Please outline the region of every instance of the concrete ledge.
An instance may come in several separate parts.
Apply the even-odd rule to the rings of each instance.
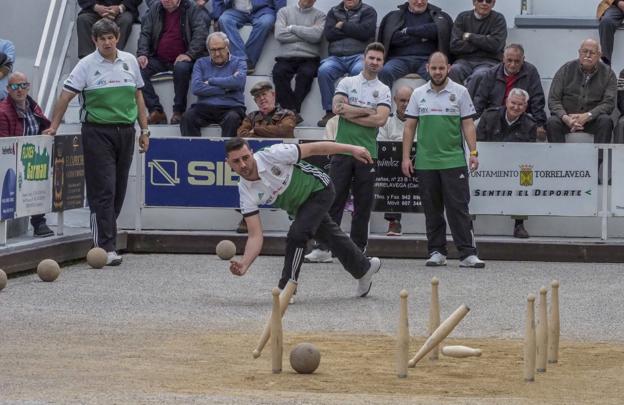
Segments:
[[[598,239],[531,238],[525,241],[503,236],[500,237],[479,237],[477,242],[481,258],[486,260],[613,263],[624,263],[624,240],[611,240],[607,243]],[[231,232],[205,231],[207,232],[123,231],[118,234],[117,247],[126,253],[145,253],[214,254],[217,243],[224,239],[230,239],[237,245],[237,255],[242,254],[247,236]],[[90,232],[77,235],[42,239],[34,239],[30,242],[0,249],[0,262],[7,275],[34,270],[40,261],[47,258],[53,259],[60,263],[84,260],[86,255],[92,244]],[[423,259],[428,258],[426,236],[414,234],[396,237],[374,234],[369,239],[368,255],[386,258]],[[286,236],[285,232],[265,232],[262,254],[280,256],[284,254]],[[457,251],[449,238],[449,258],[457,259]]]
[[[22,243],[0,249],[0,258],[1,268],[8,274],[12,274],[34,270],[41,260],[49,258],[61,263],[69,262],[79,260],[84,260],[88,251],[93,246],[92,237],[90,231],[77,235],[53,237],[44,239],[34,239],[26,243]],[[127,234],[124,232],[119,232],[117,239],[117,245],[119,250],[125,250],[127,245]]]
[[[479,237],[477,242],[481,259],[490,260],[538,261],[555,262],[598,262],[605,263],[612,262],[619,263],[624,262],[624,240],[611,240],[607,243],[598,239],[589,239],[533,238],[524,240],[502,237]],[[223,239],[230,239],[236,244],[238,255],[243,252],[246,236],[230,232],[137,232],[129,231],[127,238],[127,248],[130,253],[194,253],[213,254],[217,243]],[[388,237],[376,234],[369,237],[368,255],[390,258],[402,258],[423,259],[427,257],[427,243],[424,235],[409,235],[398,237]],[[267,255],[283,255],[286,240],[284,232],[266,232],[262,254]],[[457,258],[457,252],[449,239],[449,258]]]
[[[571,28],[578,29],[597,29],[599,23],[597,19],[592,17],[562,17],[547,15],[519,15],[515,17],[515,26],[518,28],[556,28],[567,29]]]

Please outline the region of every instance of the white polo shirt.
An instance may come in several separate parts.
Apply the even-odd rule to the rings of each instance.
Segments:
[[[416,139],[418,144],[415,160],[415,168],[419,170],[441,170],[466,166],[462,130],[462,120],[473,117],[476,112],[467,89],[461,85],[449,79],[446,86],[437,93],[431,86],[431,81],[413,91],[405,113],[407,117],[418,119],[417,135]]]
[[[348,98],[349,105],[359,107],[376,109],[379,106],[385,106],[391,109],[391,93],[389,87],[376,78],[372,80],[367,80],[362,73],[355,76],[346,77],[340,81],[336,88],[335,94],[341,94]],[[356,145],[365,147],[371,154],[372,158],[377,158],[377,149],[376,138],[378,130],[377,128],[362,126],[340,117],[336,137],[336,142],[346,144]]]
[[[313,193],[323,189],[330,184],[329,176],[320,169],[306,162],[300,160],[301,156],[299,146],[295,144],[276,144],[253,154],[256,163],[260,180],[250,181],[241,177],[238,186],[240,198],[240,208],[243,216],[249,216],[257,214],[261,205],[273,205],[287,211],[289,215],[295,215],[298,209],[309,197]]]
[[[144,84],[136,57],[129,53],[117,49],[117,57],[115,61],[111,62],[104,58],[97,50],[81,59],[64,82],[64,89],[70,92],[83,94],[82,121],[101,124],[134,124],[138,115],[138,110],[135,97],[136,90],[142,88]]]

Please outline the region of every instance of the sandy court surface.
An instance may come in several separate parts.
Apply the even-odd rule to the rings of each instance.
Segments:
[[[624,345],[562,341],[559,365],[550,365],[546,373],[536,375],[535,383],[524,383],[522,376],[522,342],[514,340],[472,339],[449,339],[447,344],[464,344],[483,349],[482,358],[455,359],[442,357],[436,363],[424,358],[409,374],[407,379],[397,379],[394,368],[395,342],[393,336],[331,334],[323,333],[285,334],[284,371],[279,376],[271,373],[270,346],[256,361],[250,356],[258,337],[247,333],[191,330],[184,331],[152,330],[137,325],[122,332],[112,330],[84,331],[81,327],[51,331],[34,331],[28,346],[19,341],[3,342],[0,352],[0,389],[2,402],[20,401],[122,403],[182,402],[197,403],[387,403],[395,402],[422,403],[510,404],[519,403],[585,403],[618,404],[624,397]],[[321,366],[313,375],[297,375],[288,364],[289,349],[304,341],[313,342],[322,352]],[[412,338],[411,353],[415,352],[424,339]]]
[[[258,360],[250,356],[270,311],[270,290],[274,286],[283,258],[261,257],[248,277],[235,278],[226,271],[226,263],[208,255],[126,255],[122,267],[97,271],[80,262],[66,267],[55,283],[43,283],[34,275],[10,279],[7,288],[0,293],[0,404],[82,403],[111,404],[397,404],[621,404],[624,397],[624,330],[619,309],[623,307],[621,265],[489,262],[485,270],[461,272],[454,263],[442,269],[425,268],[421,261],[387,259],[368,299],[353,298],[354,281],[336,264],[307,266],[295,306],[290,306],[284,319],[285,345],[283,373],[272,375],[269,346]],[[395,337],[398,315],[398,290],[409,288],[411,355],[424,343],[431,276],[439,277],[443,320],[461,303],[469,304],[471,311],[444,343],[482,348],[482,358],[422,360],[405,380],[395,377]],[[522,381],[522,337],[527,294],[555,278],[561,280],[562,332],[560,363],[537,375],[534,384]],[[313,342],[323,353],[320,368],[312,375],[297,375],[288,364],[289,349],[304,341]]]

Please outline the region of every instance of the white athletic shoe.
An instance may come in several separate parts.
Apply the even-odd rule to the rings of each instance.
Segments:
[[[369,261],[370,261],[370,266],[367,272],[362,278],[358,279],[357,294],[358,297],[363,297],[367,296],[372,286],[372,279],[375,274],[380,270],[381,264],[380,259],[376,257],[372,257]]]
[[[459,267],[480,268],[484,268],[485,266],[485,262],[481,260],[475,255],[470,255],[463,260],[459,262]]]
[[[109,266],[117,266],[121,264],[122,262],[122,256],[117,254],[115,251],[109,251],[111,252],[107,252],[107,260],[106,265]]]
[[[316,248],[314,249],[308,254],[304,256],[304,262],[309,263],[333,263],[332,253],[328,250],[324,250]]]
[[[436,251],[434,251],[426,262],[426,266],[434,267],[439,266],[445,266],[447,263],[446,256]]]

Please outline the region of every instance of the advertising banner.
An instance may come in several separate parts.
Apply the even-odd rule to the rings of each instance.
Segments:
[[[52,210],[56,212],[84,207],[85,193],[84,160],[81,135],[57,135],[54,137],[53,184],[53,197]]]
[[[405,212],[403,213],[424,212],[419,197],[418,182],[416,177],[405,177],[402,173],[401,169],[402,155],[402,142],[378,142],[377,178],[375,183],[373,211],[386,212]],[[416,145],[414,145],[409,156],[414,156],[416,152]]]
[[[592,144],[499,143],[482,143],[478,144],[480,168],[470,175],[470,189],[471,195],[470,210],[472,214],[540,215],[579,216],[597,216],[598,164],[598,149]]]
[[[616,145],[612,152],[612,176],[611,199],[611,203],[610,207],[614,216],[624,216],[624,145]]]
[[[145,205],[150,206],[239,208],[238,182],[238,175],[232,171],[225,161],[224,141],[228,139],[188,138],[152,138],[145,159]],[[277,143],[283,142],[280,140],[248,140],[253,151]]]
[[[42,135],[37,136],[29,136],[17,138],[17,175],[16,216],[20,217],[49,212],[51,208],[52,194],[52,170],[51,163],[53,144],[53,137]]]
[[[13,219],[15,215],[16,199],[16,174],[17,152],[17,142],[15,138],[0,138],[0,171],[1,189],[0,212],[0,220]]]

